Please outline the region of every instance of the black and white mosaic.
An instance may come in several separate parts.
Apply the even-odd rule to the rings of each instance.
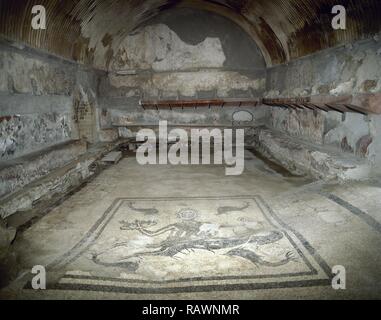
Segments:
[[[49,286],[54,289],[136,293],[202,292],[224,290],[244,290],[329,285],[330,281],[330,268],[302,236],[282,222],[260,196],[234,197],[162,198],[117,198],[112,205],[77,244],[72,249],[48,267],[52,270],[64,270],[64,276]]]

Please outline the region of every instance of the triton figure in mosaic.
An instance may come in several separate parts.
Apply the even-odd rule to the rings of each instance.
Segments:
[[[183,209],[178,214],[179,222],[167,225],[161,228],[154,228],[157,222],[153,220],[136,220],[132,222],[124,221],[120,221],[121,226],[120,229],[127,231],[137,231],[143,235],[149,237],[156,237],[166,234],[166,238],[160,242],[146,245],[143,250],[122,257],[118,253],[111,260],[112,252],[128,246],[128,242],[113,243],[112,247],[100,252],[93,252],[92,259],[95,263],[101,265],[125,268],[133,272],[138,269],[142,258],[148,256],[159,256],[177,258],[180,253],[185,254],[190,254],[196,250],[204,250],[219,254],[226,256],[234,256],[243,258],[251,262],[256,266],[278,267],[296,259],[293,251],[288,251],[276,260],[267,261],[259,254],[255,252],[255,248],[269,244],[273,244],[278,242],[285,237],[283,231],[277,230],[269,230],[257,231],[247,228],[237,234],[231,226],[219,226],[202,222],[196,220],[197,216],[197,212],[192,209]],[[226,229],[232,234],[229,236],[220,236],[221,229]]]

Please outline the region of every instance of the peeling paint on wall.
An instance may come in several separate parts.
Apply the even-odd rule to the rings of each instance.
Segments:
[[[88,70],[75,63],[63,60],[24,46],[17,48],[0,42],[0,91],[1,95],[0,106],[0,161],[7,161],[54,146],[63,142],[79,138],[75,114],[75,89],[81,87],[86,99],[83,99],[82,105],[96,106],[96,93],[99,74],[93,70]],[[91,123],[88,127],[95,128],[95,118],[90,118]],[[96,139],[91,136],[88,140],[93,141]]]
[[[198,29],[193,32],[185,32],[185,27],[195,19],[193,10],[178,10],[179,18],[169,12],[153,22],[138,29],[123,42],[116,60],[112,63],[115,68],[114,72],[110,72],[108,78],[103,79],[99,87],[101,99],[100,105],[101,109],[117,109],[134,110],[140,99],[174,99],[178,98],[189,99],[205,99],[235,97],[250,98],[261,96],[265,88],[265,64],[254,42],[245,35],[240,34],[235,26],[227,25],[224,18],[212,16],[211,20],[202,20],[198,17]],[[243,49],[247,57],[243,59],[238,59],[237,46],[241,42],[245,43]],[[171,24],[170,29],[164,22]],[[203,18],[205,14],[198,13]],[[199,110],[193,112],[199,114]],[[187,39],[186,43],[183,38]]]
[[[292,110],[276,108],[271,108],[271,125],[276,129],[285,132],[290,135],[305,139],[318,144],[323,144],[324,124],[324,117],[323,112],[319,112],[315,113],[307,111],[299,110]]]
[[[160,71],[186,70],[196,68],[221,68],[226,60],[220,40],[217,38],[208,38],[196,45],[191,45],[182,41],[174,31],[164,24],[155,24],[140,29],[135,33],[130,35],[122,42],[113,62],[112,66],[112,70],[138,69]]]
[[[0,121],[0,160],[7,160],[34,151],[68,140],[70,137],[70,115],[48,114],[15,116],[8,120]]]
[[[376,93],[381,92],[381,40],[377,38],[355,43],[350,46],[327,50],[305,58],[296,60],[288,64],[275,67],[268,70],[267,85],[267,92],[266,96],[270,98],[304,96],[329,94],[338,96],[341,95],[351,95],[357,93]]]
[[[316,113],[310,110],[293,110],[277,108],[272,108],[271,116],[269,124],[272,128],[310,143],[329,146],[346,153],[350,153],[362,158],[366,158],[373,164],[377,166],[381,166],[381,158],[378,156],[381,149],[381,115],[366,116],[354,113],[346,113],[344,117],[343,114],[334,111],[326,112],[321,111]]]
[[[195,97],[199,91],[216,91],[216,96],[221,97],[228,97],[231,90],[251,90],[257,92],[265,89],[265,79],[252,79],[236,72],[213,70],[203,70],[196,72],[177,72],[167,73],[145,74],[134,76],[126,76],[110,75],[110,84],[116,88],[124,88],[128,89],[139,88],[141,96],[160,97],[176,97],[180,95],[188,97]]]
[[[35,95],[54,94],[58,94],[69,95],[73,88],[75,82],[74,69],[72,66],[64,66],[59,64],[53,65],[38,59],[37,59],[16,53],[4,51],[0,51],[0,59],[1,63],[0,68],[0,91],[19,94],[24,93],[31,93]]]
[[[351,22],[343,32],[336,32],[331,26],[331,9],[335,3],[330,0],[301,1],[297,0],[258,0],[254,1],[242,0],[229,1],[223,0],[151,0],[147,1],[125,0],[89,0],[61,1],[58,5],[56,0],[40,0],[39,4],[46,6],[50,13],[49,17],[54,17],[50,22],[52,31],[47,34],[43,32],[37,32],[30,27],[30,19],[26,19],[36,1],[26,0],[22,1],[0,1],[0,33],[11,39],[23,41],[37,48],[43,48],[53,53],[106,69],[111,56],[117,52],[118,44],[133,30],[148,20],[174,7],[195,8],[219,14],[235,22],[257,42],[269,66],[311,54],[320,50],[348,43],[377,34],[380,30],[380,20],[377,15],[381,8],[381,3],[377,0],[345,1],[348,17]],[[113,38],[112,42],[101,41],[107,36]]]

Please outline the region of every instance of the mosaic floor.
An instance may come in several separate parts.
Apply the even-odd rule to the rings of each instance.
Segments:
[[[237,299],[380,299],[381,234],[380,205],[381,186],[377,184],[361,183],[345,185],[319,185],[299,178],[285,177],[274,171],[259,159],[254,157],[246,161],[244,174],[236,177],[226,176],[222,166],[139,166],[133,158],[126,158],[105,170],[92,181],[19,235],[13,247],[19,256],[20,277],[0,291],[0,299]],[[47,290],[31,290],[32,267],[37,265],[46,266]],[[347,286],[345,290],[334,290],[331,284],[334,266],[345,266]]]
[[[128,198],[116,199],[112,205],[73,248],[50,265],[48,269],[65,270],[65,274],[55,283],[50,283],[48,288],[58,290],[81,290],[122,292],[131,293],[164,293],[227,290],[249,290],[273,288],[329,285],[329,268],[302,237],[282,222],[260,196],[243,197],[173,198],[154,198],[150,199]]]

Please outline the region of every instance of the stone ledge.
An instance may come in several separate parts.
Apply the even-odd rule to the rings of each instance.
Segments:
[[[293,174],[303,176],[310,176],[316,179],[345,181],[350,180],[364,180],[370,178],[371,165],[366,159],[362,159],[350,154],[343,153],[333,148],[317,146],[265,127],[259,127],[254,130],[254,145],[262,154],[283,166]]]
[[[3,197],[16,191],[28,184],[46,175],[53,170],[63,166],[76,158],[80,155],[85,153],[87,149],[86,143],[78,140],[71,140],[42,150],[41,151],[32,153],[10,161],[5,161],[0,163],[0,197]]]
[[[36,205],[48,207],[52,201],[55,202],[64,197],[82,184],[88,179],[96,173],[90,167],[107,153],[113,150],[126,141],[119,141],[114,143],[104,143],[95,145],[86,152],[64,166],[57,168],[41,178],[36,180],[17,191],[0,199],[0,218],[4,219],[18,212],[26,212],[33,209]]]

